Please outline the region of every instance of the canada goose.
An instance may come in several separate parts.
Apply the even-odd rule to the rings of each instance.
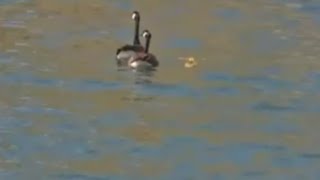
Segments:
[[[149,49],[152,36],[152,35],[149,30],[144,30],[142,33],[142,35],[145,39],[146,40],[145,44],[145,48],[143,52],[139,52],[135,54],[136,55],[130,57],[128,62],[128,66],[135,69],[145,69],[145,70],[149,69],[153,69],[160,65],[156,57],[151,53],[149,53]]]
[[[129,57],[135,56],[135,54],[140,52],[144,52],[145,49],[144,48],[141,44],[139,38],[140,17],[140,13],[138,11],[134,11],[132,14],[132,18],[135,22],[134,34],[133,45],[127,44],[117,49],[116,54],[116,59],[118,66],[127,65],[128,61],[131,58]]]

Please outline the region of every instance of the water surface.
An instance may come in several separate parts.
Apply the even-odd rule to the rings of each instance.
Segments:
[[[0,1],[0,175],[0,179],[189,179],[319,179],[320,153],[318,123],[319,112],[320,68],[318,61],[320,57],[319,8],[319,1],[291,1],[273,0],[216,2],[209,0],[204,0],[200,3],[189,0],[160,1],[112,0],[38,0],[12,1]],[[140,10],[142,17],[142,28],[148,28],[153,34],[151,50],[160,60],[160,68],[151,76],[142,76],[132,71],[117,71],[114,59],[115,48],[132,41],[133,23],[129,17],[133,10]],[[184,67],[181,57],[194,56],[199,65],[189,69]]]

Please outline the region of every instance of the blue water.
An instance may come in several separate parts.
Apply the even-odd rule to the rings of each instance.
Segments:
[[[133,72],[118,71],[113,67],[114,63],[99,55],[100,51],[105,51],[108,57],[113,58],[114,48],[107,48],[115,42],[131,42],[131,31],[122,27],[112,27],[112,32],[105,37],[98,35],[101,30],[98,25],[85,31],[77,30],[66,32],[63,27],[57,31],[45,32],[43,36],[29,41],[30,47],[23,49],[11,46],[9,34],[0,53],[0,150],[0,179],[82,179],[86,180],[119,179],[293,179],[319,179],[320,155],[318,141],[318,131],[320,76],[315,63],[307,60],[307,55],[319,58],[319,54],[299,45],[309,38],[291,34],[285,39],[265,28],[254,28],[258,24],[248,25],[250,30],[237,33],[238,47],[223,41],[220,45],[226,49],[241,48],[242,54],[231,54],[238,51],[225,52],[232,57],[223,59],[225,54],[213,51],[219,48],[219,44],[212,49],[205,44],[223,32],[217,30],[229,27],[209,24],[205,27],[197,26],[197,30],[207,32],[208,39],[197,39],[195,35],[188,37],[187,33],[175,38],[160,39],[153,47],[160,47],[164,49],[153,49],[162,59],[160,69],[153,76],[139,75]],[[238,23],[246,23],[250,17],[244,9],[221,7],[207,13],[227,24]],[[266,17],[275,24],[290,29],[299,29],[305,22],[290,15],[278,17],[267,9]],[[65,45],[76,38],[97,39],[108,41],[102,48],[98,45],[89,44],[79,51],[65,50]],[[301,15],[307,15],[313,23],[317,21],[319,2],[311,1],[302,4],[295,12]],[[196,57],[200,65],[192,69],[183,69],[182,62],[173,60],[179,56],[202,52],[206,60]],[[107,5],[128,12],[137,5],[131,1],[103,1]],[[300,61],[291,61],[295,52],[303,54]],[[70,23],[79,19],[82,24],[85,20],[71,13]],[[320,42],[315,40],[312,47],[320,47]],[[289,1],[275,1],[284,6]],[[7,52],[14,47],[18,52]],[[0,1],[0,4],[6,4],[10,1]],[[313,31],[317,31],[319,27],[315,25]],[[17,34],[17,41],[23,41]],[[43,67],[50,70],[44,72]],[[145,5],[138,3],[141,8]],[[224,39],[229,40],[227,35]]]
[[[0,5],[4,5],[14,3],[22,2],[26,2],[29,0],[0,0]]]

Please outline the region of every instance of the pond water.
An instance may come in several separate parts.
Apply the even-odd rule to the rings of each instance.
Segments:
[[[294,179],[320,179],[320,145],[319,141],[320,89],[320,2],[315,0],[303,0],[211,1],[172,0],[154,1],[120,0],[0,0],[0,179],[79,179],[83,180],[112,179]],[[160,59],[160,68],[149,77],[130,71],[118,71],[115,65],[115,52],[118,47],[133,40],[133,23],[130,17],[133,10],[139,10],[142,16],[141,23],[142,29],[148,28],[153,34],[150,50]],[[185,68],[181,57],[194,57],[199,64],[192,68]]]

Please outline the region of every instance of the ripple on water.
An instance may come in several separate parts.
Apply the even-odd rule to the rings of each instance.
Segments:
[[[289,104],[285,105],[273,103],[272,102],[262,101],[263,102],[258,102],[253,104],[251,107],[252,109],[256,111],[275,112],[294,112],[303,108],[301,106],[299,109],[299,106],[295,104]]]
[[[307,74],[306,72],[306,76],[307,82],[305,83],[308,83],[308,90],[310,90],[312,92],[318,92],[320,88],[320,73],[318,72],[308,72]],[[304,87],[306,87],[305,85]]]
[[[315,22],[318,24],[316,25],[320,25],[320,15],[319,17],[320,9],[320,3],[317,1],[312,2],[303,4],[302,8],[298,9],[301,10],[303,12],[311,14],[312,17],[314,21]]]
[[[217,163],[232,162],[233,165],[241,166],[245,164],[254,164],[256,160],[257,155],[263,153],[267,154],[269,156],[273,157],[273,155],[282,154],[283,154],[287,153],[288,149],[287,147],[281,145],[277,145],[258,143],[236,143],[232,144],[227,144],[223,146],[220,147],[218,152],[220,152],[216,154],[219,155],[220,161]]]
[[[53,79],[43,79],[35,77],[28,73],[17,73],[13,74],[10,74],[3,76],[0,77],[0,83],[6,84],[19,85],[34,85],[49,86],[51,87],[58,86],[60,83],[61,82]]]
[[[103,138],[102,143],[104,144],[101,146],[105,147],[103,151],[103,152],[112,154],[114,153],[118,153],[123,154],[127,153],[130,148],[135,146],[135,142],[132,140],[124,137],[113,135],[108,135],[108,136]]]
[[[24,21],[14,20],[7,20],[1,25],[3,28],[12,29],[26,29],[26,25]]]
[[[15,58],[11,56],[7,53],[0,53],[0,74],[4,74],[5,72],[10,71],[12,66],[14,66],[13,64],[15,63],[13,63],[15,60]]]
[[[59,31],[57,32],[46,32],[41,39],[36,39],[35,42],[40,45],[50,49],[56,49],[64,46],[66,42],[70,41],[71,37],[72,39],[72,32],[63,32]]]
[[[16,148],[4,154],[1,154],[11,159],[17,158],[17,154],[20,157],[28,157],[32,156],[36,154],[40,154],[45,155],[52,154],[52,156],[56,156],[60,159],[69,159],[67,160],[93,158],[91,157],[97,154],[96,149],[82,136],[76,136],[72,133],[68,133],[54,132],[52,131],[47,134],[31,135],[23,132],[8,136],[10,137],[10,141]],[[58,135],[54,133],[62,133]],[[19,138],[19,137],[23,136],[23,139]]]
[[[224,95],[228,96],[233,95],[237,95],[241,92],[240,91],[237,87],[232,87],[237,85],[233,83],[236,83],[238,79],[230,74],[223,72],[208,72],[202,74],[201,79],[205,80],[206,81],[214,83],[218,82],[223,83],[227,83],[223,85],[219,85],[218,87],[209,87],[205,90],[206,94],[213,94],[211,93],[218,95]]]
[[[60,116],[62,117],[68,115],[69,113],[64,110],[47,107],[39,106],[33,106],[27,105],[25,106],[20,106],[14,107],[14,111],[17,113],[30,114],[43,115],[47,115],[51,116],[52,115],[56,116]]]
[[[295,88],[296,85],[292,82],[276,78],[270,77],[272,75],[260,75],[258,74],[254,76],[250,76],[238,77],[222,72],[214,72],[216,73],[209,72],[211,73],[206,73],[202,75],[202,79],[209,82],[218,82],[227,83],[229,86],[225,86],[225,85],[221,87],[213,88],[212,91],[218,93],[225,93],[228,95],[233,95],[239,93],[238,89],[234,87],[228,87],[231,86],[232,85],[247,84],[259,91],[261,91],[267,93],[272,93],[277,91],[281,89],[284,90],[289,90]]]
[[[75,180],[110,180],[108,179],[116,180],[120,180],[127,179],[120,175],[115,175],[101,176],[95,175],[97,176],[84,174],[78,173],[63,173],[61,174],[55,175],[51,175],[54,179],[58,178],[58,179]]]
[[[27,2],[30,0],[0,0],[0,5],[13,4],[14,3],[23,2]]]
[[[259,128],[260,129],[265,132],[270,133],[286,134],[287,133],[295,133],[299,132],[299,128],[293,124],[285,121],[284,120],[280,121],[282,120],[272,121],[271,119],[271,122],[266,123],[268,124],[262,124],[264,125]]]
[[[208,73],[203,73],[202,78],[203,80],[207,81],[211,81],[216,82],[214,81],[229,82],[236,82],[237,80],[237,78],[230,74],[223,72],[206,72]]]
[[[19,14],[17,14],[11,18],[22,20],[30,20],[34,18],[37,18],[38,17],[38,13],[37,15],[36,11],[29,9],[30,10],[26,10],[26,11]]]
[[[253,44],[247,48],[252,51],[250,52],[257,54],[268,54],[268,55],[281,52],[288,49],[289,48],[294,46],[298,43],[297,39],[292,38],[291,36],[290,39],[283,39],[274,34],[270,31],[254,31],[256,32],[252,32],[249,34],[242,35],[240,41],[244,44]]]
[[[194,155],[198,156],[195,158],[201,158],[205,156],[208,151],[206,151],[209,146],[208,143],[204,140],[200,138],[196,137],[189,135],[191,136],[179,136],[167,138],[164,143],[162,147],[163,149],[161,150],[164,155],[165,156],[170,159],[174,161],[178,158],[180,158],[180,159],[184,156],[189,157],[187,156],[191,153],[198,152]]]
[[[69,79],[62,74],[57,77],[40,76],[58,73],[54,70],[49,73],[41,72],[42,64],[33,63],[31,69],[23,69],[17,66],[17,59],[9,54],[0,54],[0,66],[7,71],[1,71],[0,84],[8,92],[1,96],[0,109],[1,114],[0,121],[0,179],[24,179],[22,172],[26,175],[32,174],[54,179],[130,179],[132,173],[140,179],[270,179],[274,176],[286,178],[299,171],[302,180],[304,174],[315,174],[320,157],[319,152],[310,150],[296,153],[299,144],[288,144],[286,135],[299,134],[308,144],[317,133],[308,129],[308,121],[299,121],[298,117],[314,118],[307,113],[294,115],[296,111],[315,111],[320,109],[316,98],[320,87],[320,75],[316,72],[310,72],[306,77],[307,82],[290,81],[283,78],[281,69],[273,68],[265,70],[257,67],[259,62],[251,64],[245,58],[252,53],[245,51],[239,56],[231,60],[248,63],[234,71],[247,74],[246,69],[255,70],[249,75],[242,76],[223,71],[202,73],[201,78],[190,81],[174,84],[149,83],[145,81],[134,83],[123,82],[123,78],[114,78],[119,74],[111,74],[113,81],[84,78]],[[215,26],[237,23],[244,24],[233,36],[238,40],[244,32],[242,48],[249,48],[254,53],[260,53],[262,62],[280,52],[280,57],[295,50],[296,40],[284,33],[295,33],[309,23],[309,19],[296,12],[301,11],[311,12],[318,19],[318,5],[308,8],[308,2],[301,2],[302,6],[297,9],[292,9],[276,4],[272,8],[259,11],[252,11],[252,4],[238,1],[220,2],[213,14],[220,21]],[[69,12],[72,8],[64,9],[63,3],[53,4],[38,0],[13,9],[19,11],[24,8],[34,7],[36,11],[14,16],[14,12],[8,11],[7,15],[19,20],[5,20],[2,28],[8,31],[25,29],[26,24],[22,20],[32,20],[39,8],[40,12],[50,11],[64,14],[64,17],[58,15],[48,19],[53,21],[60,20],[67,24],[75,20],[80,30],[76,32],[67,27],[50,29],[50,32],[30,32],[32,36],[26,42],[38,43],[49,51],[81,37],[98,39],[107,34],[97,33],[98,28],[88,28],[87,15],[81,6],[84,1],[79,1],[80,12]],[[165,40],[169,48],[198,50],[204,45],[202,41],[192,36],[184,37],[180,36]],[[105,0],[107,7],[128,11],[135,6],[147,7],[153,3],[124,0]],[[131,42],[132,28],[119,27],[108,38]],[[102,115],[100,111],[104,105],[97,101],[102,94],[108,96],[116,96],[117,104]],[[90,108],[82,107],[78,99],[73,103],[59,105],[66,93],[60,93],[61,90],[80,96]],[[159,12],[168,12],[168,7],[177,13],[183,0],[179,0],[175,3],[162,1],[158,4]],[[203,13],[197,13],[192,0],[183,8],[183,14],[178,14],[179,18],[188,18],[190,6],[195,12],[190,15],[203,20]],[[122,95],[123,91],[131,93],[142,107],[129,109],[137,104],[120,100],[117,95]],[[121,158],[115,162],[118,175],[105,171],[104,161],[108,161],[116,156]],[[18,53],[23,58],[32,45],[20,40],[15,43],[17,49],[31,45]],[[222,49],[239,50],[237,42],[218,43]],[[151,124],[160,126],[135,128],[136,123],[142,118]],[[16,166],[7,168],[4,164],[6,159],[18,162]],[[153,177],[144,177],[143,166],[147,166]],[[147,109],[155,107],[153,102],[166,105],[163,109]],[[158,178],[153,169],[165,167]],[[274,4],[267,0],[263,0],[258,3],[262,6]],[[203,27],[197,26],[198,30],[208,34],[205,22]],[[57,62],[45,57],[42,63],[48,61],[55,67]],[[64,67],[72,74],[79,68]],[[42,21],[38,19],[30,24],[36,24],[41,28]],[[121,90],[120,93],[101,93],[109,90]],[[302,57],[309,49],[298,49]],[[14,0],[0,0],[0,4],[18,1]],[[14,88],[19,88],[19,95],[9,91]],[[296,73],[295,68],[282,73],[285,74]],[[107,25],[119,24],[110,18]],[[248,13],[252,15],[250,23],[246,23]],[[61,108],[53,108],[46,104],[56,104]],[[114,51],[111,43],[105,50]],[[30,100],[24,100],[19,97],[20,93]],[[308,45],[316,47],[316,39]],[[171,112],[162,113],[164,109],[176,110]],[[293,90],[300,90],[301,94],[293,94]],[[261,23],[261,15],[268,19]],[[155,168],[149,166],[149,162],[156,164]],[[83,164],[83,169],[73,164]],[[150,134],[155,136],[144,141]],[[212,7],[208,13],[211,19]],[[103,169],[97,173],[94,168]],[[192,102],[197,97],[200,101]],[[286,119],[279,119],[279,114]],[[212,54],[209,50],[205,56]],[[277,28],[274,32],[269,28]],[[132,27],[131,23],[124,26]],[[246,134],[249,129],[254,131]],[[101,17],[107,14],[101,12]],[[33,56],[42,55],[39,52]],[[147,133],[140,132],[148,129]],[[255,89],[257,93],[250,93]],[[16,171],[12,173],[6,169]],[[203,167],[207,168],[204,173]]]
[[[0,179],[13,179],[17,177],[18,176],[18,172],[10,171],[8,171],[0,170]]]
[[[203,173],[202,174],[201,168],[197,164],[185,162],[180,162],[182,163],[179,163],[175,166],[174,166],[166,177],[168,179],[204,179],[208,179],[207,175]]]
[[[67,88],[69,88],[75,91],[91,91],[108,90],[115,90],[124,88],[127,85],[125,85],[120,82],[110,82],[94,80],[81,80],[77,81],[73,81],[69,83],[66,84]]]
[[[238,78],[238,82],[248,84],[255,88],[256,90],[261,91],[267,93],[271,93],[275,92],[279,90],[290,90],[295,88],[295,84],[289,81],[284,80],[270,77],[266,76],[262,76],[256,75],[258,76],[248,77],[244,77]]]
[[[247,171],[242,174],[242,175],[248,178],[248,177],[253,178],[260,178],[267,175],[269,173],[266,171]]]
[[[128,0],[115,0],[117,1],[113,0],[106,0],[108,1],[112,1],[114,6],[115,6],[116,9],[129,10],[131,10],[133,8],[133,4],[132,1]]]
[[[199,40],[195,38],[182,38],[172,37],[167,43],[166,48],[179,48],[194,49],[198,49],[202,46],[202,42]]]
[[[320,153],[301,153],[299,156],[302,158],[304,158],[312,160],[320,160]]]
[[[300,156],[295,156],[295,154],[293,153],[288,153],[284,154],[274,155],[271,162],[273,167],[276,168],[300,168],[305,167],[303,168],[310,166],[310,160],[308,159],[298,157]]]
[[[214,12],[213,16],[215,17],[219,17],[226,21],[230,21],[232,22],[239,21],[243,18],[244,14],[242,13],[240,9],[232,8],[218,8],[220,9],[215,9]]]
[[[149,160],[161,160],[161,159],[166,157],[159,147],[158,146],[146,145],[136,145],[132,147],[127,151],[128,156],[129,155],[133,158],[145,158]]]
[[[14,130],[32,125],[32,123],[31,121],[27,121],[23,119],[19,119],[14,117],[8,116],[0,118],[0,133],[3,132],[14,132]],[[3,128],[6,131],[2,131]]]
[[[239,95],[240,91],[236,88],[232,87],[228,87],[226,86],[224,87],[208,88],[207,93],[210,94],[208,93],[212,94],[211,93],[222,96],[223,95],[228,96],[235,95]]]
[[[91,79],[83,80],[66,80],[50,78],[42,78],[34,76],[28,73],[14,73],[16,74],[11,74],[3,76],[0,77],[0,84],[24,85],[28,85],[46,87],[58,87],[68,89],[75,91],[85,92],[88,91],[111,90],[124,88],[122,87],[126,86],[119,82],[110,82],[95,80],[89,80]]]
[[[118,128],[121,127],[126,127],[136,122],[136,120],[134,116],[135,114],[130,112],[126,112],[120,111],[118,112],[110,112],[106,114],[99,117],[92,121],[92,124],[98,127],[103,126]]]
[[[172,96],[179,97],[201,97],[202,95],[200,90],[193,87],[182,84],[168,85],[170,84],[159,84],[153,83],[155,84],[141,84],[137,89],[138,92],[142,92],[147,94],[156,95]]]

